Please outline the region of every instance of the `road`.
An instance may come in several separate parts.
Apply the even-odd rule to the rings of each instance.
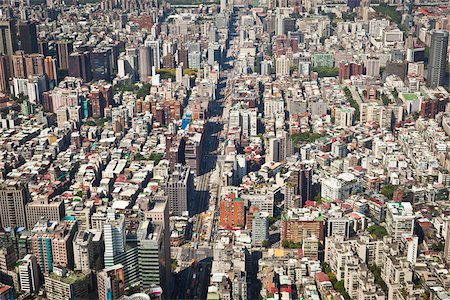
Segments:
[[[191,201],[189,209],[194,220],[192,240],[189,245],[181,248],[178,262],[180,271],[174,277],[174,289],[171,299],[206,299],[209,283],[213,252],[212,244],[218,228],[218,205],[217,200],[220,195],[220,181],[221,165],[218,161],[219,151],[224,148],[224,141],[227,136],[229,111],[231,106],[232,85],[233,69],[231,62],[236,59],[233,54],[237,52],[237,47],[235,30],[237,18],[235,15],[231,20],[229,36],[231,48],[227,48],[221,75],[217,88],[218,97],[212,105],[205,133],[206,137],[205,142],[201,174],[196,179],[195,201]]]

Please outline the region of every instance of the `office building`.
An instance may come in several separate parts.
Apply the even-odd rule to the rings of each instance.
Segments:
[[[86,271],[90,270],[93,266],[94,260],[94,246],[93,242],[94,234],[91,232],[82,230],[77,232],[74,239],[73,243],[74,261],[74,270]]]
[[[160,45],[158,40],[154,40],[156,41],[147,41],[145,42],[145,46],[149,47],[149,48],[151,52],[151,65],[157,69],[160,69],[161,67],[161,61],[160,63],[161,58],[160,49]]]
[[[140,81],[144,82],[148,82],[149,81],[152,74],[152,68],[153,64],[152,63],[153,61],[151,48],[146,46],[142,46],[139,48],[138,57],[138,63],[139,77]]]
[[[62,220],[65,216],[65,209],[64,202],[58,199],[54,199],[50,202],[47,195],[42,195],[26,205],[26,212],[27,222],[30,230],[38,223],[38,221],[44,218],[50,221],[54,221],[58,222]],[[67,111],[64,109],[65,113]]]
[[[73,51],[73,42],[68,40],[57,41],[57,53],[59,69],[62,70],[68,70],[69,66],[69,57],[70,55]]]
[[[263,242],[264,241],[268,241],[269,237],[269,222],[267,218],[269,214],[262,212],[257,211],[259,212],[257,212],[253,214],[252,225],[252,244],[255,245],[261,246]]]
[[[9,60],[8,56],[1,54],[0,55],[0,92],[4,93],[9,90],[8,89],[9,79],[10,74],[9,69]]]
[[[386,228],[388,233],[394,240],[399,241],[403,234],[407,234],[412,235],[414,230],[415,215],[414,215],[411,203],[407,202],[387,202],[386,222],[387,228]]]
[[[12,20],[0,20],[0,53],[6,55],[10,56],[14,54],[14,53],[17,49],[17,37],[16,39],[17,31],[16,24],[15,20],[10,19]]]
[[[26,203],[28,202],[29,196],[28,189],[26,185],[17,181],[9,180],[0,183],[0,221],[1,227],[22,227],[27,228],[27,223],[25,209]]]
[[[295,166],[291,168],[291,173],[289,178],[289,182],[294,185],[294,193],[301,196],[301,206],[303,206],[305,202],[312,199],[312,180],[313,172],[311,168],[304,165],[305,164],[300,164],[299,166]]]
[[[154,285],[159,285],[163,288],[163,292],[167,294],[170,289],[171,274],[170,247],[170,232],[169,228],[164,228],[162,224],[156,224],[147,220],[140,223],[137,233],[139,248],[138,252],[139,258],[139,268],[141,288],[145,291],[149,290]]]
[[[57,81],[57,60],[51,57],[52,56],[46,56],[44,60],[44,64],[45,74],[46,74],[49,81],[53,82],[53,85],[56,85]]]
[[[105,247],[104,258],[104,263],[105,267],[111,267],[117,264],[117,256],[125,251],[125,219],[124,215],[116,215],[114,211],[109,211],[107,215],[107,219],[103,226],[103,231]]]
[[[48,220],[42,219],[36,224],[32,230],[31,245],[32,249],[32,253],[37,259],[40,269],[43,274],[49,274],[53,272],[55,267],[58,266],[65,267],[71,269],[73,268],[73,239],[77,229],[77,225],[75,220],[66,220],[59,222],[49,222]]]
[[[116,300],[120,299],[125,293],[124,270],[122,265],[118,264],[111,267],[106,268],[98,272],[97,276],[98,292],[98,296],[99,300]]]
[[[191,192],[193,191],[193,175],[191,174],[190,167],[184,166],[180,164],[177,164],[173,172],[166,181],[163,187],[164,192],[168,196],[169,208],[171,215],[181,216],[183,214],[188,212],[188,204],[190,201]]]
[[[208,64],[212,66],[216,63],[221,63],[221,46],[220,44],[216,42],[217,43],[211,43],[208,48]]]
[[[91,67],[90,58],[90,52],[86,51],[82,52],[75,52],[70,54],[69,59],[69,66],[68,75],[74,77],[81,78],[85,82],[90,82],[92,79]]]
[[[37,32],[36,27],[36,23],[32,21],[20,21],[18,24],[18,44],[19,42],[18,48],[28,54],[38,53],[39,49],[38,50]]]
[[[428,86],[435,88],[436,87],[444,85],[445,72],[447,65],[447,52],[449,35],[448,31],[433,31],[431,38],[431,44],[429,53],[429,60],[427,74],[427,82]]]
[[[101,80],[110,81],[112,77],[113,67],[111,63],[112,49],[110,48],[106,48],[102,49],[96,49],[92,51],[90,57],[91,57],[92,79],[93,81]],[[84,76],[88,79],[87,75]],[[86,67],[83,68],[86,69]]]
[[[38,266],[36,257],[34,255],[28,254],[19,262],[16,268],[18,272],[20,286],[20,290],[27,293],[37,293],[39,290],[41,284],[39,274]]]

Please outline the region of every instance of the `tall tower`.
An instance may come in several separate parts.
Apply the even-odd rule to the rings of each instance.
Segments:
[[[18,25],[19,40],[20,46],[19,48],[28,54],[37,53],[38,53],[38,45],[37,36],[36,23],[28,21],[24,22],[20,22]]]
[[[428,86],[435,88],[444,84],[445,71],[447,60],[447,55],[448,39],[449,35],[448,31],[434,31],[432,34],[431,44],[430,51],[430,56],[428,69],[427,80]]]
[[[25,208],[25,206],[28,201],[28,189],[25,185],[20,183],[16,181],[7,181],[0,186],[0,219],[2,227],[27,227]]]
[[[17,49],[16,29],[16,25],[15,21],[11,20],[1,20],[0,23],[0,53],[2,54],[9,55],[13,55],[15,50]]]

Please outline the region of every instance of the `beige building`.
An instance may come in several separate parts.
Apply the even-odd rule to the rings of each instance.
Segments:
[[[25,206],[28,201],[29,197],[28,190],[27,186],[17,181],[9,180],[0,184],[0,223],[1,227],[27,227],[27,223],[25,211]]]
[[[46,195],[38,196],[38,199],[34,201],[27,204],[26,209],[27,222],[30,229],[34,227],[42,218],[46,219],[50,221],[60,221],[64,218],[65,214],[64,204],[63,201],[52,201],[51,203]]]
[[[58,270],[59,268],[53,273],[45,276],[45,281],[46,299],[51,300],[66,300],[85,299],[89,299],[89,291],[90,273],[68,273],[64,270]]]

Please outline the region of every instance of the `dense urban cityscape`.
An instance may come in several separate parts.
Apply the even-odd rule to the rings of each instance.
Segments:
[[[160,299],[283,300],[450,300],[450,113],[449,56],[450,2],[443,0],[9,0],[0,3],[0,300],[27,299],[65,300],[69,299],[134,300]]]

